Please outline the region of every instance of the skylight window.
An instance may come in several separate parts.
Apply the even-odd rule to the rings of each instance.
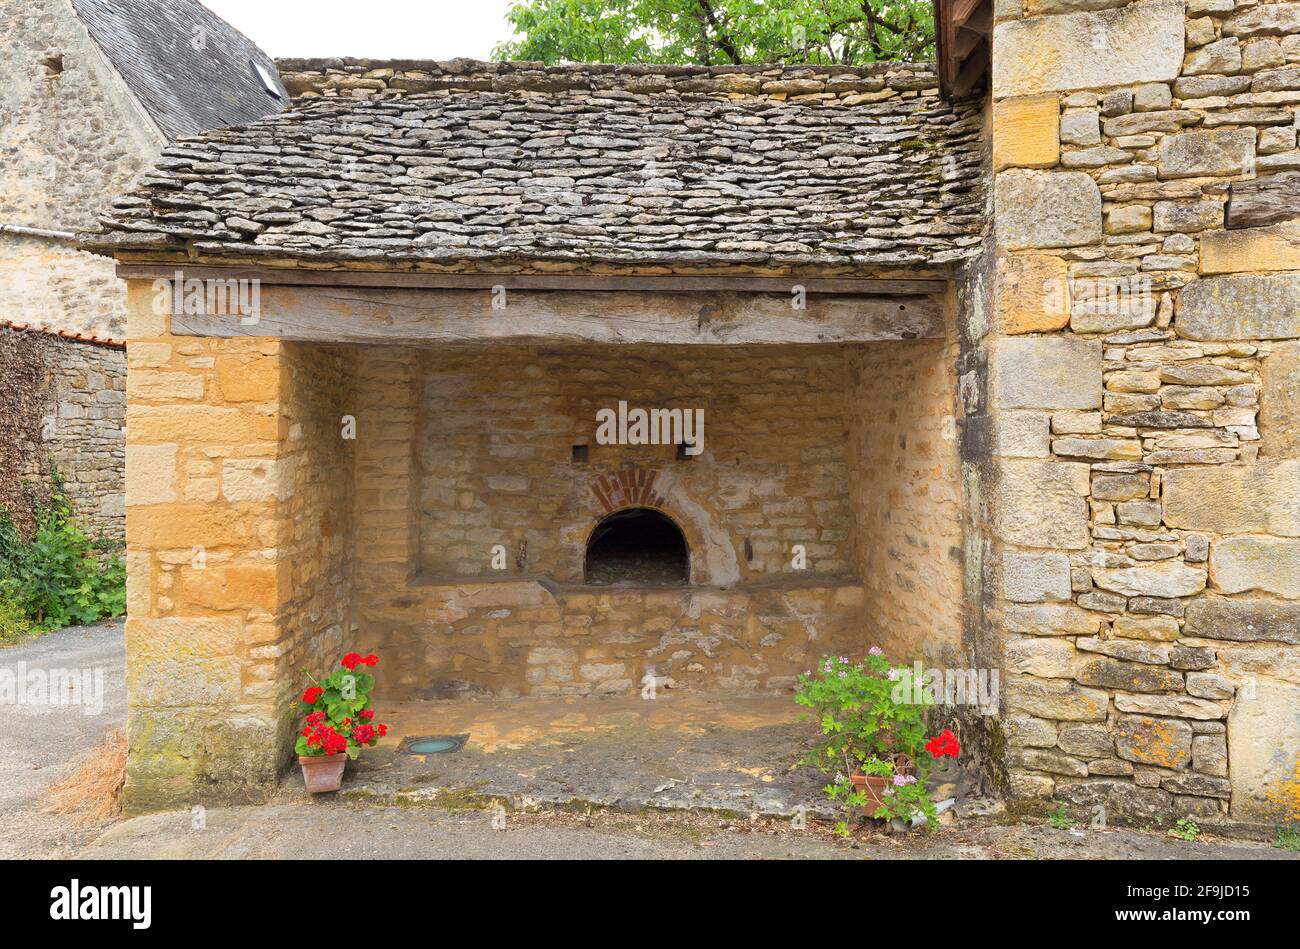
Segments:
[[[276,78],[259,62],[254,60],[250,63],[261,82],[265,90],[270,96],[278,101],[284,99]]]

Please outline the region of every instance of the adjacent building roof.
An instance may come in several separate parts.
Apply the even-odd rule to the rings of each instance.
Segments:
[[[91,36],[132,93],[169,141],[210,128],[246,123],[280,110],[290,101],[272,60],[247,38],[196,0],[72,0],[72,6]]]
[[[86,332],[33,325],[0,317],[0,330],[9,330],[17,332],[32,332],[55,337],[72,342],[86,343],[114,348],[125,348],[125,340],[119,338],[101,335],[94,332]]]
[[[205,256],[272,257],[345,262],[563,261],[587,263],[904,266],[942,264],[968,256],[980,241],[983,207],[979,104],[942,99],[932,68],[893,65],[852,69],[733,67],[549,67],[518,63],[282,63],[287,83],[305,96],[281,114],[174,143],[138,191],[117,201],[100,234],[86,236],[87,245],[100,251],[191,249]]]

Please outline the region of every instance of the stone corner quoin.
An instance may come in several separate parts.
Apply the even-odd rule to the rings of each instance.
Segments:
[[[996,98],[1175,79],[1182,69],[1184,49],[1184,5],[1182,0],[1141,0],[1124,7],[1027,18],[999,23],[994,27],[993,94]]]

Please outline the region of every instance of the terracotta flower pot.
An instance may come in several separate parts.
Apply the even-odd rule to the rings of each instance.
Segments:
[[[865,793],[867,801],[862,810],[864,816],[871,817],[883,803],[883,795],[888,785],[890,779],[882,776],[868,776],[860,774],[853,774],[849,776],[855,790],[859,790]]]
[[[883,804],[883,795],[890,785],[893,778],[883,776],[852,774],[849,777],[854,789],[864,791],[867,801],[863,808],[863,814],[868,817],[872,817],[877,809]],[[893,755],[893,762],[896,774],[903,776],[915,775],[915,766],[910,758],[902,754]]]
[[[341,786],[342,777],[348,759],[346,754],[334,754],[336,755],[298,756],[303,773],[306,790],[311,794],[338,791]]]

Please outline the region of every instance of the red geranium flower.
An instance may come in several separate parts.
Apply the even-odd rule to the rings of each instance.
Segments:
[[[376,654],[370,653],[361,660],[366,666],[372,667],[377,664],[379,658]]]
[[[945,756],[958,757],[960,753],[960,748],[957,738],[950,729],[944,729],[941,733],[928,741],[925,746],[926,751],[936,758]]]
[[[373,718],[375,713],[373,709],[365,709],[360,712],[359,715],[362,719],[368,721]]]
[[[305,703],[310,705],[314,704],[319,697],[323,694],[324,689],[316,686],[313,686],[306,689],[302,695],[301,700]]]
[[[307,738],[307,745],[312,746],[320,745],[327,756],[347,751],[347,740],[332,728],[322,724],[311,731]]]
[[[359,654],[355,652],[349,652],[341,659],[341,665],[350,671],[355,669],[356,666],[364,661],[364,658]]]

